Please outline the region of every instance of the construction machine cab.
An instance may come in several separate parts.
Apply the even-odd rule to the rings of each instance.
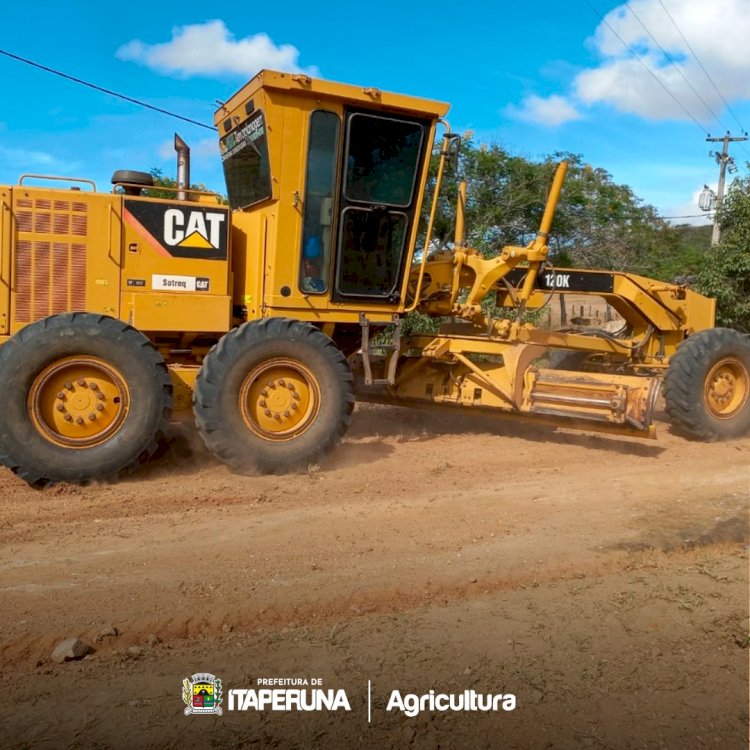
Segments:
[[[279,314],[294,312],[315,320],[341,322],[341,314],[350,308],[355,317],[366,308],[385,315],[402,312],[408,279],[406,271],[412,261],[429,161],[438,120],[448,111],[445,104],[287,74],[262,71],[215,113],[229,200],[236,212],[232,222],[246,232],[260,232],[266,261],[261,268],[240,239],[234,246],[235,288]]]

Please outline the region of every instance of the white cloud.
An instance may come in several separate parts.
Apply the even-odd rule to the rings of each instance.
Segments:
[[[276,45],[268,35],[262,32],[236,40],[223,21],[217,19],[198,24],[175,27],[172,31],[172,39],[168,42],[149,44],[139,40],[132,40],[118,49],[116,55],[119,59],[138,63],[164,74],[174,74],[183,76],[235,74],[249,77],[266,68],[295,73],[300,72],[317,75],[319,71],[315,67],[302,68],[298,62],[299,50],[291,44]]]
[[[747,71],[750,66],[750,48],[746,41],[750,33],[750,17],[747,0],[713,0],[709,4],[689,0],[656,0],[631,0],[632,13],[624,4],[614,9],[598,27],[592,40],[595,48],[603,57],[602,65],[578,74],[574,84],[575,95],[585,104],[606,103],[621,111],[652,119],[689,119],[679,102],[707,127],[717,127],[709,109],[718,113],[724,108],[721,98],[701,68],[696,56],[708,71],[726,99],[748,98]],[[665,90],[623,44],[624,40],[655,74],[672,95]],[[689,47],[671,20],[670,15],[689,42]]]
[[[575,106],[609,105],[619,111],[652,120],[690,120],[687,110],[707,129],[715,131],[720,127],[710,110],[720,115],[724,108],[722,99],[701,68],[701,62],[727,101],[750,98],[750,90],[747,85],[747,72],[750,67],[750,17],[747,0],[712,0],[706,3],[695,0],[631,0],[630,4],[621,4],[608,13],[589,41],[601,60],[598,65],[582,71],[574,79],[567,99]],[[663,87],[635,56],[631,49],[658,78]]]
[[[80,167],[80,163],[63,160],[49,153],[37,150],[0,146],[0,159],[13,168],[48,170],[62,172],[73,172]]]
[[[518,108],[512,104],[505,108],[505,112],[510,116],[521,121],[552,127],[556,127],[568,122],[581,119],[583,115],[564,97],[556,94],[545,98],[535,95],[527,96]]]

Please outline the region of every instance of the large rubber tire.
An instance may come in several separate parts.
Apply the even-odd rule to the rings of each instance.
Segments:
[[[3,407],[0,413],[0,461],[32,486],[41,487],[56,481],[83,483],[99,479],[108,480],[133,469],[156,452],[161,427],[170,413],[172,387],[168,371],[163,358],[143,334],[121,321],[106,316],[84,313],[67,313],[46,318],[24,327],[0,348],[0,382],[3,394]]]
[[[678,430],[696,439],[710,441],[740,437],[750,432],[750,338],[731,329],[716,328],[704,330],[692,335],[681,344],[671,359],[664,383],[664,393],[667,413]]]
[[[197,379],[194,395],[194,412],[199,431],[208,449],[234,471],[242,473],[283,473],[306,467],[337,443],[350,424],[354,401],[352,373],[343,354],[332,340],[310,324],[282,318],[272,318],[245,324],[227,333],[207,355]]]
[[[550,352],[548,368],[553,369],[575,371],[582,371],[591,353],[581,351],[556,349]]]

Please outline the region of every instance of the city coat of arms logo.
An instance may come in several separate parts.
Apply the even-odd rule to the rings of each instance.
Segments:
[[[196,714],[209,714],[222,715],[223,711],[221,707],[222,699],[222,681],[209,673],[197,673],[183,680],[182,698],[186,706],[184,710],[185,715]]]

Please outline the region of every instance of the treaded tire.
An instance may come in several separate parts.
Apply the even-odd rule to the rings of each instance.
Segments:
[[[551,369],[576,371],[582,370],[590,354],[589,352],[572,350],[563,350],[557,349],[550,352],[548,367]]]
[[[198,375],[193,401],[195,418],[201,436],[209,450],[234,471],[242,473],[282,473],[305,467],[336,445],[350,424],[354,404],[353,377],[345,357],[332,340],[310,324],[283,318],[271,318],[244,324],[226,334],[209,352]],[[294,372],[295,368],[307,374],[307,380],[315,384],[309,388],[311,405],[307,419],[292,413],[290,418],[300,420],[284,434],[264,433],[259,426],[264,417],[255,420],[255,405],[261,396],[257,390],[264,387],[266,378],[273,380],[279,373]],[[269,375],[253,375],[267,366]],[[280,387],[279,393],[286,398],[288,394]],[[246,399],[242,394],[255,394]]]
[[[0,348],[0,380],[3,390],[3,407],[0,417],[0,462],[32,486],[41,487],[57,481],[83,483],[98,479],[108,480],[134,469],[156,452],[161,428],[170,411],[172,388],[170,376],[163,358],[144,335],[124,322],[107,316],[85,313],[67,313],[42,319],[23,328]],[[48,438],[35,422],[30,392],[45,370],[69,358],[80,357],[95,358],[113,368],[127,387],[129,408],[123,409],[117,428],[97,444],[86,447],[65,447]]]
[[[732,329],[716,328],[701,331],[692,335],[681,344],[671,359],[664,383],[664,393],[667,413],[677,430],[697,440],[712,441],[740,437],[750,432],[750,338]],[[728,401],[722,413],[722,402],[711,401],[710,392],[719,393],[721,398],[730,399],[722,391],[712,390],[712,384],[728,376],[735,381],[736,396],[734,401]],[[720,384],[720,388],[726,389],[725,384]]]

